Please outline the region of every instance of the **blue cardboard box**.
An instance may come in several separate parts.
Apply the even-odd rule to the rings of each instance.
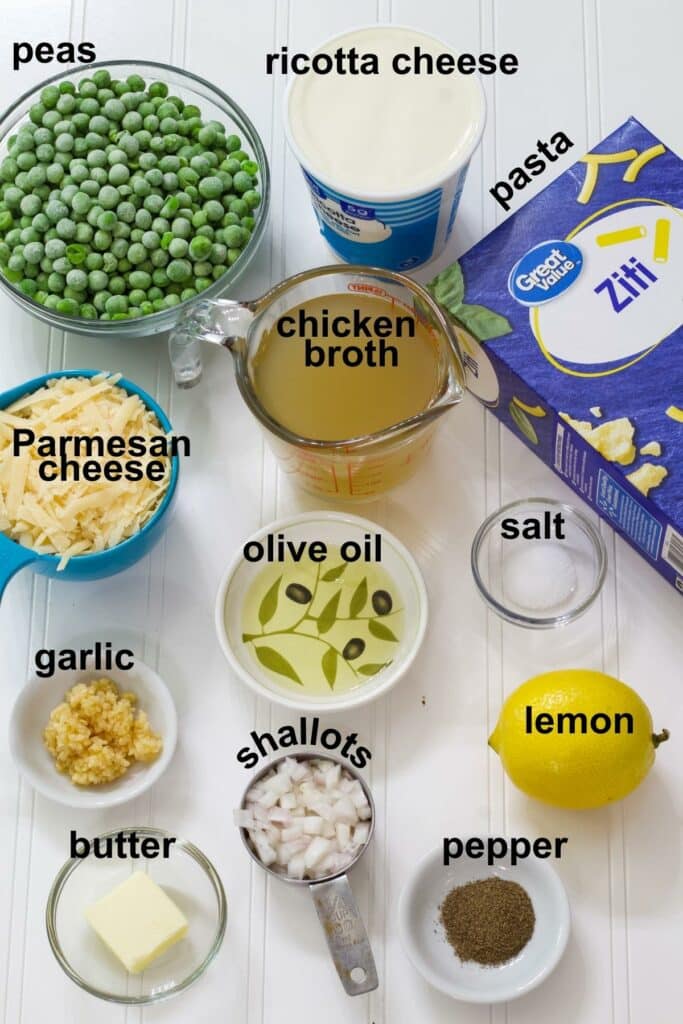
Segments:
[[[465,358],[470,389],[680,592],[683,588],[683,161],[632,117],[434,280],[430,288],[452,314]]]

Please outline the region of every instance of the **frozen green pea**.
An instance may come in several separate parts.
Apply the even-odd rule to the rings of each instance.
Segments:
[[[10,270],[23,273],[26,263],[22,251],[21,253],[17,247],[12,254],[8,262],[8,266]]]
[[[159,249],[152,251],[150,258],[153,266],[158,269],[165,267],[168,263],[170,258],[167,252],[160,248]]]
[[[25,246],[23,256],[27,263],[32,264],[40,264],[45,252],[43,243],[37,241],[32,241]]]
[[[76,184],[80,184],[89,179],[89,169],[85,162],[76,164],[72,161],[69,169],[70,175]]]
[[[174,236],[187,240],[192,237],[193,231],[192,223],[185,217],[178,216],[172,221],[171,230]]]
[[[100,229],[95,232],[93,239],[93,246],[98,250],[104,252],[110,248],[112,241],[112,237],[110,233]]]
[[[224,236],[225,244],[230,248],[237,248],[242,246],[242,228],[234,223],[224,228]]]
[[[48,143],[41,143],[36,150],[36,155],[41,164],[45,165],[49,165],[52,161],[54,157],[54,147]],[[47,167],[46,169],[46,181],[47,179]]]
[[[126,291],[126,281],[121,275],[115,275],[110,278],[108,287],[111,293],[115,295],[123,295]]]
[[[213,199],[219,197],[223,191],[223,183],[219,175],[203,177],[199,182],[198,189],[201,196],[206,199]]]
[[[212,265],[208,260],[196,261],[194,267],[194,274],[197,276],[202,277],[210,275],[212,271]]]
[[[109,250],[103,254],[103,260],[102,267],[106,273],[111,274],[115,272],[118,266],[119,261]]]
[[[48,275],[48,288],[53,293],[62,293],[66,283],[65,277],[54,271]]]
[[[103,111],[104,115],[112,121],[117,122],[121,122],[126,113],[126,108],[119,98],[113,98],[107,100],[104,104]]]
[[[86,159],[89,167],[93,168],[98,167],[103,168],[107,166],[107,153],[102,149],[94,149],[89,151]]]
[[[62,114],[68,114],[74,111],[76,104],[76,99],[71,93],[65,93],[59,97],[55,108]]]
[[[215,199],[210,199],[205,201],[202,207],[206,215],[209,222],[215,222],[222,221],[225,212],[221,203]]]
[[[236,193],[241,194],[251,189],[253,185],[253,179],[249,174],[242,170],[239,170],[233,177],[233,188]]]
[[[49,239],[45,244],[45,255],[51,260],[57,259],[64,255],[67,247],[65,242],[59,238]]]
[[[224,264],[227,257],[227,249],[226,245],[218,243],[212,244],[209,259],[214,266],[218,266]]]
[[[135,242],[128,247],[127,257],[131,264],[135,265],[143,262],[147,257],[147,250],[143,244],[139,242]]]
[[[77,316],[80,308],[78,301],[73,298],[61,298],[56,305],[56,311],[62,315],[73,316]]]
[[[122,127],[131,133],[140,130],[143,126],[143,119],[137,111],[133,110],[129,110],[122,118]]]
[[[109,231],[111,232],[117,222],[116,214],[111,210],[104,210],[99,216],[97,220],[97,227],[102,230]]]
[[[80,80],[78,86],[78,90],[82,98],[83,97],[91,97],[96,95],[97,91],[97,87],[93,80],[85,78]]]
[[[228,265],[231,266],[234,264],[241,254],[241,249],[237,248],[228,248]]]
[[[261,195],[254,189],[247,189],[242,195],[242,199],[250,209],[254,209],[259,206],[261,199]]]
[[[90,171],[91,178],[98,184],[99,188],[103,187],[108,181],[108,171],[103,167],[93,167]]]
[[[105,311],[111,315],[128,312],[128,301],[126,296],[113,294],[105,301]]]
[[[152,212],[144,206],[143,208],[136,211],[134,222],[136,226],[142,230],[147,230],[151,227],[153,219]]]
[[[194,284],[195,289],[199,292],[206,289],[211,285],[212,281],[211,277],[199,277],[195,279]]]
[[[93,304],[89,303],[82,303],[79,308],[79,315],[84,319],[89,319],[93,320],[98,318],[97,310]]]
[[[158,248],[160,244],[160,236],[155,230],[149,230],[144,232],[142,239],[142,243],[145,248],[149,250],[154,250]]]
[[[127,237],[120,237],[114,238],[111,248],[111,253],[117,260],[121,260],[126,257],[129,246],[129,242]]]
[[[249,213],[249,208],[246,202],[242,198],[232,199],[229,205],[229,211],[234,213],[241,218]]]
[[[172,236],[168,246],[169,255],[174,259],[182,259],[187,255],[189,247],[188,243],[185,237],[174,237]]]
[[[34,297],[38,290],[38,286],[35,280],[30,278],[23,278],[19,283],[19,287],[22,292],[30,297]]]
[[[92,205],[92,198],[84,191],[78,190],[73,196],[71,202],[72,211],[79,216],[86,216]]]
[[[74,238],[76,231],[76,224],[70,217],[63,217],[57,222],[56,227],[57,232],[60,238],[68,240]]]
[[[134,176],[132,180],[133,193],[138,197],[143,199],[151,195],[152,187],[146,179],[142,177]]]
[[[42,205],[39,197],[30,194],[23,197],[20,202],[20,209],[23,215],[33,217],[40,211]]]
[[[109,174],[109,181],[112,185],[117,186],[123,185],[129,180],[130,172],[127,166],[123,163],[117,163],[110,167]]]
[[[66,280],[68,286],[80,292],[85,291],[88,285],[88,276],[82,269],[74,268],[67,273]]]
[[[94,233],[93,227],[84,222],[77,223],[75,239],[77,243],[88,243],[92,240]]]
[[[119,203],[116,209],[116,213],[119,220],[123,221],[128,224],[134,223],[137,211],[135,205],[129,201]]]
[[[104,185],[100,191],[98,198],[100,204],[105,210],[109,209],[111,210],[115,209],[119,202],[120,198],[118,191],[114,185],[108,184],[109,185]]]
[[[151,275],[146,271],[139,269],[134,269],[129,276],[129,282],[132,288],[136,289],[147,290],[151,285]]]

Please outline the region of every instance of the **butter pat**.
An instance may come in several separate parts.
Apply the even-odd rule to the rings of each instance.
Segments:
[[[86,918],[98,935],[131,974],[136,974],[141,972],[163,953],[187,934],[188,921],[175,904],[157,884],[144,872],[135,872],[124,882],[86,910]]]

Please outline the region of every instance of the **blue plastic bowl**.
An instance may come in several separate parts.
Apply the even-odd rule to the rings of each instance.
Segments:
[[[168,514],[175,499],[179,468],[178,456],[171,459],[171,474],[168,488],[160,505],[152,517],[140,531],[114,547],[100,552],[72,557],[64,569],[58,572],[59,555],[37,553],[0,533],[0,599],[11,578],[24,566],[31,566],[34,572],[50,577],[68,581],[92,580],[114,575],[128,568],[145,556],[159,540],[168,524]],[[6,408],[24,395],[40,388],[50,380],[62,377],[92,377],[103,371],[88,369],[77,369],[52,372],[38,377],[0,394],[0,408]],[[123,378],[117,384],[130,394],[136,394],[156,416],[165,431],[171,431],[171,425],[166,415],[153,398],[137,385]]]

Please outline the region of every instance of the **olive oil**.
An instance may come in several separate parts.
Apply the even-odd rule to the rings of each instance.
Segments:
[[[437,397],[443,384],[443,364],[436,335],[415,313],[390,298],[352,292],[315,297],[285,312],[264,334],[250,366],[253,387],[259,400],[273,419],[299,436],[313,440],[340,441],[378,432],[424,411]],[[384,336],[389,323],[392,334]]]
[[[375,563],[348,563],[343,561],[338,548],[330,547],[327,558],[323,563],[285,561],[266,565],[256,576],[246,594],[242,616],[243,643],[247,644],[255,660],[277,684],[287,689],[319,696],[338,695],[366,684],[392,662],[398,651],[405,626],[401,597],[393,580],[383,568]]]

